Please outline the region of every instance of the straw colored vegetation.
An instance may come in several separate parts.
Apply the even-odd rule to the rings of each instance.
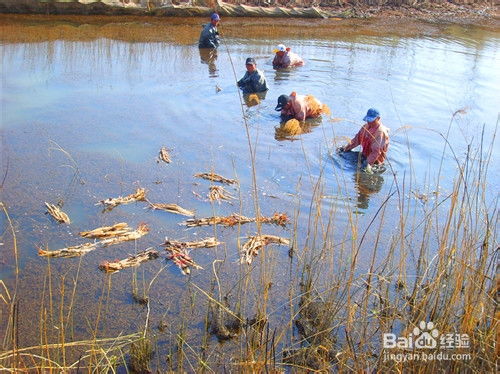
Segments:
[[[80,232],[79,235],[84,238],[95,239],[105,239],[109,238],[123,235],[129,233],[131,230],[127,223],[118,223],[112,226],[105,226],[97,228],[93,230]]]
[[[307,220],[301,219],[298,207],[289,237],[262,234],[261,222],[284,226],[290,221],[285,213],[277,213],[268,218],[260,216],[253,144],[246,125],[252,164],[252,186],[256,219],[237,214],[186,220],[187,227],[213,225],[232,226],[254,222],[257,233],[240,246],[212,252],[210,285],[202,285],[197,277],[187,279],[181,292],[151,292],[162,269],[152,276],[148,285],[144,274],[144,297],[137,292],[136,273],[132,276],[134,299],[141,302],[140,313],[130,316],[139,332],[131,334],[119,332],[112,338],[103,338],[101,314],[108,312],[100,299],[95,314],[84,320],[90,336],[84,340],[72,339],[70,333],[79,326],[70,322],[78,306],[78,273],[72,280],[73,292],[68,299],[64,280],[57,279],[48,260],[38,324],[39,344],[23,347],[19,320],[23,305],[17,294],[17,282],[11,290],[0,280],[4,334],[0,356],[0,372],[75,372],[110,373],[127,368],[136,372],[167,371],[177,372],[298,373],[315,372],[376,373],[489,373],[495,371],[498,355],[497,341],[499,326],[497,305],[500,283],[496,281],[499,250],[497,195],[490,200],[488,168],[495,144],[469,144],[466,154],[458,158],[444,135],[443,159],[451,153],[457,172],[448,191],[433,194],[433,199],[424,199],[430,192],[413,193],[415,180],[405,175],[386,174],[391,180],[381,204],[365,216],[355,214],[348,198],[343,199],[344,205],[324,202],[324,180],[319,175],[309,175],[312,191]],[[469,346],[453,349],[454,353],[469,354],[465,360],[401,361],[386,358],[387,354],[401,355],[419,350],[383,347],[382,340],[386,332],[405,338],[424,322],[431,321],[441,334],[459,334],[468,338]],[[79,257],[97,248],[140,238],[150,230],[144,223],[133,231],[124,222],[80,233],[83,237],[101,240],[55,251],[39,250],[41,257]],[[222,243],[215,236],[198,241],[165,240],[163,244],[169,258],[186,276],[194,269],[202,269],[190,255],[189,248],[215,248]],[[120,261],[103,263],[101,269],[112,272],[157,258],[158,253],[151,249]],[[8,232],[15,264],[16,283],[20,275],[15,223],[11,220],[5,205],[0,203],[8,223]],[[145,189],[138,189],[135,194],[99,202],[109,207],[146,199]],[[157,329],[151,322],[152,309],[167,314],[170,304],[180,307]],[[216,182],[233,184],[237,182],[211,173],[195,175]],[[264,250],[270,243],[286,246],[288,257],[280,250]],[[222,347],[209,338],[212,333],[226,342]],[[346,226],[336,225],[339,214],[346,218]],[[237,257],[240,263],[239,271],[231,272]],[[441,167],[436,178],[436,185],[442,182]],[[428,355],[440,352],[438,348],[425,350]],[[108,282],[101,295],[111,294]],[[193,334],[188,326],[195,326],[201,334]],[[52,287],[59,281],[59,294]],[[207,310],[200,322],[200,310]],[[60,297],[59,311],[55,302]],[[424,202],[415,204],[415,197]],[[161,344],[153,345],[154,338]]]
[[[173,240],[166,238],[164,243],[160,245],[166,248],[164,249],[168,251],[174,248],[176,249],[195,248],[211,248],[223,244],[214,237],[209,237],[202,240],[196,241],[191,241],[185,242]]]
[[[173,246],[166,248],[168,255],[168,259],[172,261],[176,265],[178,266],[181,271],[183,275],[189,275],[191,271],[190,267],[197,269],[203,269],[201,266],[194,262],[194,261],[185,248],[180,248]]]
[[[185,209],[176,204],[151,203],[149,203],[149,208],[153,209],[154,210],[161,210],[181,215],[188,216],[194,216],[195,212],[194,211]]]
[[[104,246],[108,246],[128,241],[136,240],[147,234],[149,231],[149,227],[145,224],[141,222],[136,230],[128,230],[122,234],[107,238],[99,242]]]
[[[290,245],[289,239],[284,238],[272,235],[258,235],[249,237],[248,241],[244,243],[241,249],[241,263],[252,264],[253,258],[258,255],[259,251],[269,244]]]
[[[132,230],[126,223],[120,223],[113,226],[108,226],[95,229],[91,231],[81,232],[80,235],[86,238],[97,238],[102,240],[96,242],[80,244],[81,245],[67,247],[57,250],[48,250],[38,249],[39,256],[48,257],[76,257],[84,255],[96,249],[124,242],[138,239],[147,234],[149,230],[148,226],[145,224],[140,224],[136,230]]]
[[[159,258],[159,254],[155,249],[150,248],[127,258],[119,261],[109,261],[102,262],[99,266],[100,269],[108,273],[113,273],[126,268],[139,266],[141,263]]]
[[[170,163],[172,162],[167,148],[166,147],[162,147],[159,152],[158,161],[157,159],[158,164],[160,162]]]
[[[169,298],[153,299],[147,294],[158,276],[153,277],[143,296],[134,294],[134,299],[141,300],[146,313],[144,325],[138,333],[110,338],[99,338],[98,323],[90,340],[68,340],[64,333],[69,331],[65,317],[41,315],[41,344],[30,347],[22,346],[16,338],[18,306],[15,292],[0,281],[0,301],[7,311],[6,330],[0,361],[0,369],[9,372],[69,372],[84,368],[90,372],[115,372],[119,366],[127,366],[131,370],[153,371],[155,367],[176,372],[293,372],[417,372],[427,374],[442,372],[467,372],[478,374],[494,371],[497,358],[496,341],[499,321],[495,298],[500,290],[498,273],[497,204],[486,199],[488,161],[493,148],[482,145],[476,148],[471,147],[463,160],[455,159],[458,172],[452,186],[445,192],[417,191],[412,184],[395,179],[394,185],[376,211],[366,218],[345,211],[350,223],[344,231],[332,223],[338,208],[336,203],[325,209],[323,182],[320,177],[316,182],[304,240],[298,241],[297,223],[288,237],[261,234],[260,223],[272,223],[283,226],[290,220],[284,213],[276,213],[270,217],[250,218],[236,213],[226,217],[212,217],[188,220],[182,224],[187,226],[256,224],[258,234],[247,239],[237,254],[242,265],[240,275],[225,277],[224,270],[234,265],[234,259],[221,257],[213,250],[212,283],[204,288],[194,276],[173,303],[185,305],[176,317],[157,328],[151,325],[150,308],[157,303],[163,308]],[[463,360],[406,361],[402,363],[386,358],[387,354],[404,355],[410,351],[400,348],[384,348],[381,343],[384,332],[406,338],[422,321],[432,321],[441,335],[454,334],[466,335],[470,344],[465,348],[445,351],[469,355]],[[148,228],[140,226],[134,236],[124,223],[83,232],[84,237],[103,240],[55,251],[39,250],[42,256],[63,257],[79,256],[118,238],[137,238],[146,233]],[[186,276],[194,269],[202,269],[189,254],[190,249],[215,247],[221,244],[215,236],[198,241],[164,240],[167,256]],[[103,270],[112,272],[156,258],[155,251],[151,249],[120,261],[101,264]],[[185,329],[199,309],[204,307],[207,312],[201,337],[190,335]],[[175,337],[166,341],[169,353],[165,359],[151,342],[166,335]],[[2,203],[11,231],[14,252],[17,257],[16,231]],[[281,261],[287,256],[280,250],[263,250],[272,243],[285,246],[290,261]],[[225,341],[224,346],[214,347],[211,335]],[[59,334],[54,338],[47,337],[56,322]],[[427,354],[440,352],[438,348],[426,350]],[[66,308],[71,311],[77,305],[72,302]],[[274,292],[276,281],[283,284]],[[385,225],[391,224],[388,238]],[[79,348],[76,359],[72,348]]]
[[[132,203],[138,201],[146,201],[146,190],[143,188],[138,188],[135,193],[133,193],[124,197],[110,198],[103,200],[99,201],[99,204],[105,205],[106,209],[110,210],[119,205]]]
[[[215,173],[209,172],[211,173],[198,173],[194,175],[195,177],[205,179],[210,181],[217,182],[225,184],[236,184],[237,182],[236,180],[227,178],[222,176]]]
[[[307,106],[309,109],[312,117],[317,117],[323,114],[330,115],[331,113],[329,107],[325,104],[318,105],[318,104],[315,98],[311,95],[306,95],[305,99],[307,102]]]
[[[61,210],[58,206],[45,202],[47,209],[48,214],[50,214],[57,222],[61,223],[70,224],[70,219],[68,215]]]
[[[190,267],[198,269],[204,269],[196,263],[188,253],[188,249],[197,248],[212,248],[222,244],[214,237],[209,237],[202,240],[185,242],[166,239],[162,245],[168,253],[168,259],[174,262],[180,269],[183,274],[186,275],[190,274]]]
[[[230,201],[235,199],[235,197],[230,194],[221,186],[210,186],[208,196],[209,201],[213,202],[214,201],[218,202],[219,203],[219,205],[222,200],[230,202]]]
[[[149,229],[147,225],[143,223],[139,224],[138,228],[136,230],[132,230],[127,223],[119,223],[112,226],[106,226],[94,229],[90,231],[80,232],[80,236],[85,238],[102,239],[99,243],[99,245],[106,246],[119,243],[138,239],[148,233]]]
[[[286,137],[299,135],[303,133],[303,130],[298,120],[293,118],[287,121],[279,127],[276,128],[276,132],[275,136],[278,137]]]
[[[251,218],[235,213],[231,214],[233,215],[227,216],[216,216],[204,218],[193,219],[189,219],[179,224],[189,227],[195,227],[213,225],[220,225],[228,227],[254,222],[266,223],[275,224],[284,227],[289,223],[289,217],[284,213],[275,213],[270,217],[261,216],[258,218]]]
[[[66,247],[58,250],[44,250],[40,248],[38,250],[38,255],[45,257],[63,257],[68,258],[81,256],[86,254],[98,248],[98,243],[86,243],[78,245]]]

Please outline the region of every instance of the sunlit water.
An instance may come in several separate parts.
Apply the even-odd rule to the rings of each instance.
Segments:
[[[317,180],[322,177],[322,207],[335,210],[335,226],[346,227],[354,211],[361,227],[365,227],[397,183],[411,180],[416,193],[450,190],[458,167],[453,154],[462,159],[470,142],[477,145],[484,128],[485,146],[490,144],[497,123],[499,103],[499,35],[489,31],[459,27],[444,36],[416,37],[346,35],[342,37],[316,39],[313,30],[295,39],[226,37],[216,56],[201,54],[196,45],[199,23],[189,30],[190,43],[162,42],[136,43],[99,38],[89,41],[60,41],[2,44],[2,170],[0,178],[5,179],[2,195],[16,228],[21,274],[21,302],[29,306],[20,327],[30,331],[29,318],[38,318],[47,269],[47,260],[36,256],[36,247],[55,249],[80,243],[77,232],[123,221],[133,226],[146,221],[153,231],[137,243],[111,247],[104,252],[95,251],[82,259],[74,320],[76,336],[83,336],[94,328],[89,321],[108,278],[97,270],[99,261],[125,258],[130,253],[160,244],[164,237],[189,240],[217,234],[227,245],[217,250],[200,250],[193,255],[206,270],[193,272],[195,283],[208,284],[213,259],[228,256],[227,280],[238,275],[236,238],[256,233],[255,225],[242,226],[242,230],[205,228],[187,230],[178,224],[184,218],[164,212],[150,212],[142,203],[119,207],[106,214],[95,203],[101,199],[129,194],[140,186],[147,188],[150,201],[177,204],[196,211],[199,217],[237,212],[254,217],[251,159],[244,114],[255,159],[258,200],[264,216],[280,210],[292,217],[300,207],[298,247],[305,242],[310,208]],[[379,108],[383,122],[392,132],[386,173],[357,179],[353,163],[334,154],[334,149],[356,133],[369,106]],[[311,131],[292,140],[275,140],[275,129],[281,121],[274,109],[278,95],[291,93],[312,94],[330,107],[333,115],[311,123]],[[131,303],[132,271],[125,270],[113,276],[107,314],[101,321],[103,334],[137,330],[143,322],[141,306]],[[151,290],[150,298],[165,302],[151,306],[155,322],[182,307],[173,302],[183,291],[185,280],[173,265],[168,265]],[[244,74],[244,60],[253,55],[268,81],[269,91],[259,105],[242,107],[235,81]],[[227,189],[242,201],[212,205],[192,194],[206,195],[210,183],[192,177],[196,173],[210,170],[240,181],[241,190]],[[283,41],[307,61],[304,67],[289,71],[274,71],[271,64],[273,47]],[[69,226],[56,225],[45,213],[43,202],[62,202],[73,223]],[[79,259],[51,259],[54,274],[75,278]],[[2,278],[12,279],[15,264],[9,241],[3,239]],[[493,196],[499,188],[498,146],[493,150],[488,183]],[[164,260],[142,266],[138,276],[146,285],[164,264]],[[161,145],[171,149],[172,164],[155,163]],[[445,135],[452,120],[448,140],[454,151],[446,150],[439,181],[436,180],[445,143],[440,134]],[[275,246],[276,258],[286,264],[288,250]],[[398,214],[388,214],[386,236],[396,224]],[[266,226],[265,232],[286,236],[292,231]],[[288,270],[277,267],[276,290],[287,283],[279,277]],[[38,343],[37,333],[23,334],[24,344]],[[204,310],[193,316],[194,328],[203,318]],[[397,201],[389,200],[388,211],[397,212]],[[2,234],[6,237],[7,223],[2,214]]]

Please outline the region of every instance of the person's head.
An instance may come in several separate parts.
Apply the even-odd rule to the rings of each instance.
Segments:
[[[364,121],[370,124],[377,122],[380,120],[380,113],[377,109],[373,108],[370,108],[367,112],[367,113],[363,119],[363,121]]]
[[[249,56],[246,60],[246,68],[249,73],[251,73],[256,70],[256,62],[254,58],[250,57]]]
[[[274,51],[277,55],[282,56],[287,52],[288,48],[283,44],[279,44],[274,50]]]
[[[220,17],[217,13],[213,13],[211,16],[211,21],[212,25],[217,26],[217,25],[220,21]]]
[[[278,103],[276,107],[275,108],[276,111],[281,111],[288,103],[290,99],[291,98],[287,95],[283,94],[278,97]]]

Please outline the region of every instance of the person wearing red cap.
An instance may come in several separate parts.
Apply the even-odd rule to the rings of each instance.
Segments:
[[[209,24],[205,25],[200,35],[198,47],[201,48],[217,48],[220,42],[219,35],[217,28],[217,26],[220,21],[220,16],[216,13],[211,14],[211,20]]]
[[[306,118],[313,118],[318,117],[323,113],[327,114],[331,113],[327,105],[323,104],[317,99],[311,95],[297,95],[295,91],[288,95],[280,95],[278,99],[278,103],[274,110],[281,111],[282,117],[293,118],[299,121],[305,121]]]
[[[378,110],[371,107],[363,119],[366,123],[355,136],[348,145],[338,148],[338,152],[347,152],[360,145],[362,146],[362,153],[361,157],[362,167],[366,172],[371,173],[372,171],[372,166],[381,164],[385,161],[389,143],[388,129],[383,125],[380,119],[380,114]]]
[[[275,56],[272,63],[274,69],[288,68],[289,67],[303,66],[304,62],[302,58],[295,53],[291,52],[291,49],[283,44],[279,44],[274,51],[275,52]]]

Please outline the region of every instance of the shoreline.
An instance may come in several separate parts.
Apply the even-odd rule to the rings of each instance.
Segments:
[[[497,6],[490,4],[469,4],[459,5],[447,2],[443,3],[428,3],[411,6],[404,4],[400,6],[387,5],[381,6],[357,5],[306,7],[300,7],[254,6],[251,0],[244,4],[233,4],[221,2],[213,3],[214,7],[203,6],[194,6],[186,4],[154,7],[151,1],[146,1],[136,4],[129,0],[90,2],[81,3],[77,0],[71,1],[8,0],[0,0],[0,14],[6,15],[10,14],[73,15],[145,16],[192,17],[204,17],[210,15],[215,9],[223,17],[297,18],[338,19],[400,18],[407,18],[435,22],[447,22],[469,24],[487,21],[497,23],[500,19]]]

